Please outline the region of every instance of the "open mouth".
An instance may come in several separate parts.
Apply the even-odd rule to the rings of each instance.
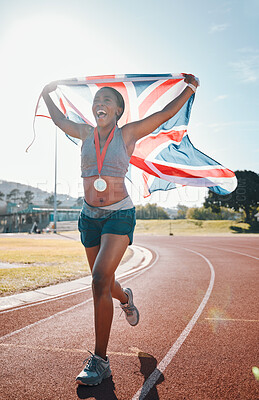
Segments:
[[[101,109],[97,111],[97,116],[98,118],[102,118],[106,116],[108,114],[103,110]]]

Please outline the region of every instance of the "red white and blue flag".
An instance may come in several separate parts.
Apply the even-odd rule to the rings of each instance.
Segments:
[[[197,149],[192,144],[188,136],[187,131],[191,110],[195,95],[190,98],[175,116],[160,126],[153,132],[139,140],[136,144],[135,149],[130,161],[130,165],[127,177],[131,182],[142,188],[142,193],[145,198],[157,190],[169,190],[181,186],[208,187],[211,191],[223,195],[231,193],[237,187],[237,180],[234,173]],[[79,78],[60,81],[56,91],[51,94],[52,98],[67,118],[75,122],[86,123],[95,126],[95,120],[92,111],[92,103],[96,92],[103,86],[113,87],[121,93],[125,102],[125,110],[119,122],[119,126],[144,118],[160,110],[183,91],[186,86],[183,74],[160,74],[158,75],[110,75]],[[39,102],[37,106],[35,116],[49,116],[46,111],[40,112],[44,102]],[[77,139],[69,138],[77,144]]]

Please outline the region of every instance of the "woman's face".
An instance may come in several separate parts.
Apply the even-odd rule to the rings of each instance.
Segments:
[[[104,126],[109,125],[112,123],[116,124],[118,116],[122,110],[118,105],[116,97],[111,90],[104,88],[106,89],[100,89],[96,94],[94,98],[93,103],[92,110],[96,121],[98,126]]]

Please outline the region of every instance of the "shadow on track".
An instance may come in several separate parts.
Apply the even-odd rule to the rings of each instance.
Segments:
[[[147,353],[141,352],[139,352],[138,355],[141,365],[140,371],[141,373],[144,377],[144,383],[145,383],[151,374],[156,370],[157,362],[156,358],[151,355]],[[157,391],[156,386],[164,381],[164,376],[157,369],[158,374],[158,378],[148,392],[145,397],[145,400],[159,400],[158,392]],[[143,396],[143,389],[141,393]],[[140,397],[141,399],[141,394]]]
[[[112,376],[108,378],[104,380],[103,380],[101,384],[97,386],[89,386],[79,385],[77,388],[77,392],[78,398],[83,399],[93,398],[97,400],[118,400],[117,396],[115,394],[115,386],[113,381]]]
[[[118,400],[118,399],[115,393],[115,386],[112,377],[103,380],[101,384],[96,386],[89,386],[79,385],[77,388],[77,394],[79,399],[86,399],[93,398],[97,400]],[[139,352],[138,357],[140,361],[140,372],[144,377],[144,384],[152,373],[155,371],[158,378],[154,382],[154,383],[146,395],[144,400],[159,400],[158,392],[157,391],[156,386],[164,381],[164,376],[156,368],[157,364],[157,360],[152,355],[143,352]]]

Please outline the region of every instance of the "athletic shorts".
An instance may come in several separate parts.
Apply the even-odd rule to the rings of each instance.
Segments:
[[[122,209],[106,212],[104,212],[108,210],[103,210],[103,216],[100,218],[92,218],[86,215],[82,211],[79,217],[78,226],[81,236],[81,240],[82,244],[86,247],[93,247],[99,245],[101,241],[101,236],[108,233],[112,234],[123,235],[128,235],[130,241],[129,245],[131,245],[133,241],[133,234],[136,222],[135,211],[135,207],[124,210],[120,210]]]

